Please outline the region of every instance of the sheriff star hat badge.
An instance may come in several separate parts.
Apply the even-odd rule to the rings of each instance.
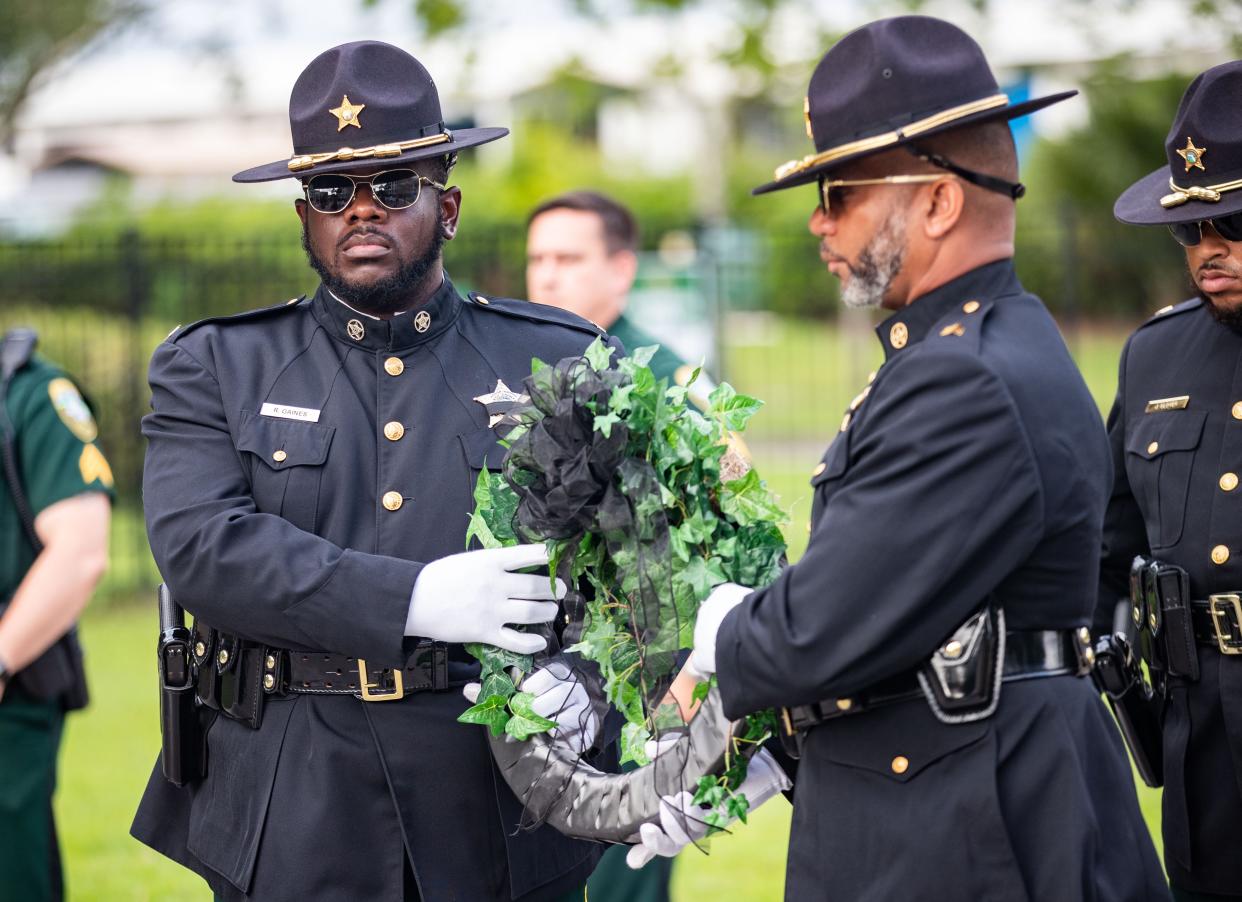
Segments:
[[[1196,147],[1189,135],[1186,140],[1186,144],[1185,148],[1177,149],[1176,152],[1185,162],[1185,171],[1188,172],[1194,167],[1204,171],[1206,170],[1201,160],[1207,148]]]
[[[365,108],[366,104],[351,104],[348,95],[343,95],[341,105],[328,111],[338,119],[337,132],[349,126],[361,128],[361,124],[358,114]]]

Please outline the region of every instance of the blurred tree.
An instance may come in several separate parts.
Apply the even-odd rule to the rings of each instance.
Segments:
[[[148,10],[147,0],[3,0],[0,4],[0,148],[11,148],[17,118],[23,105],[40,78],[53,66],[71,55],[115,33],[144,14]]]

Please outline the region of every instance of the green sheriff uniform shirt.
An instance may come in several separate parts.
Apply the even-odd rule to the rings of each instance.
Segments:
[[[15,431],[19,464],[28,500],[35,516],[52,504],[86,491],[103,491],[113,498],[113,477],[108,463],[96,442],[98,429],[91,412],[77,387],[62,371],[37,354],[12,378],[7,397],[8,412]],[[24,532],[6,482],[0,481],[0,602],[8,602],[36,556]]]
[[[0,902],[39,902],[61,898],[59,853],[55,847],[51,805],[63,714],[59,701],[35,701],[10,684],[0,705],[0,809],[6,816],[0,820]],[[37,355],[13,376],[7,394],[7,410],[14,429],[20,475],[34,516],[55,503],[87,491],[101,491],[113,498],[113,477],[109,466],[96,443],[97,427],[90,410],[75,385],[58,369]],[[6,481],[0,479],[0,609],[8,602],[34,561],[35,553],[25,533]]]
[[[667,378],[671,384],[683,384],[694,369],[666,347],[665,343],[636,326],[623,314],[607,330],[610,335],[620,340],[627,353],[632,353],[635,349],[652,345],[660,345],[649,364],[656,378]]]

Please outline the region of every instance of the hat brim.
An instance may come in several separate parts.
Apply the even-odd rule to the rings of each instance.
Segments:
[[[508,128],[485,127],[453,130],[451,141],[408,150],[398,155],[379,158],[370,157],[320,164],[310,169],[290,171],[287,158],[244,170],[233,175],[232,181],[242,183],[252,183],[270,181],[286,178],[303,178],[318,174],[353,170],[368,166],[410,162],[431,157],[441,156],[467,148],[491,142],[509,134]]]
[[[1214,202],[1191,200],[1170,208],[1161,207],[1160,199],[1171,193],[1169,167],[1165,166],[1139,179],[1123,192],[1114,204],[1114,217],[1122,223],[1137,225],[1166,225],[1210,219],[1242,211],[1242,191],[1222,192],[1220,201]]]
[[[892,143],[840,157],[752,189],[752,195],[758,195],[806,184],[815,181],[821,174],[862,158],[920,141],[928,137],[948,131],[999,119],[1010,120],[1021,117],[1076,95],[1078,90],[1070,90],[984,111],[953,120],[943,125],[908,136],[899,135]]]

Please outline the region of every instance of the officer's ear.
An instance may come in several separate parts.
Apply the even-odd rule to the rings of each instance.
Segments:
[[[308,204],[304,198],[299,197],[294,200],[295,210],[304,228],[307,226]]]
[[[452,186],[439,193],[439,215],[442,233],[446,240],[451,240],[456,234],[461,205],[461,191],[457,186]]]
[[[925,235],[932,240],[941,240],[951,232],[961,219],[964,210],[965,194],[961,180],[946,174],[946,176],[931,183],[924,193],[924,204],[918,208],[923,216],[922,226]]]

